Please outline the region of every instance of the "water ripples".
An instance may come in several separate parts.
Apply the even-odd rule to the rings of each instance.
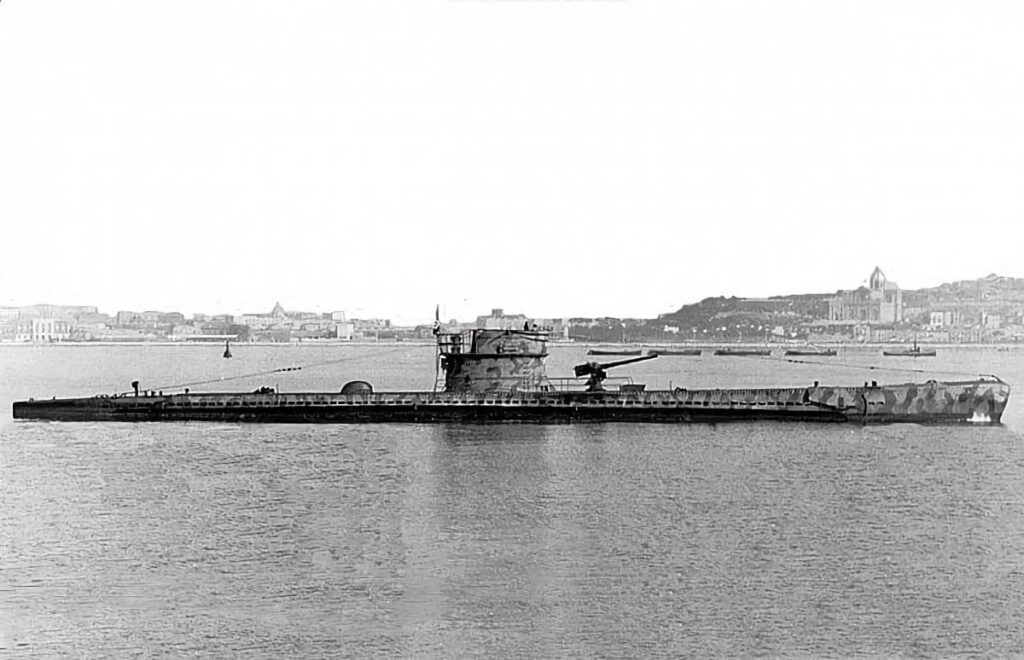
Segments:
[[[1015,655],[1024,644],[1024,445],[1012,428],[871,427],[764,424],[674,426],[617,424],[568,426],[510,425],[253,426],[194,424],[31,424],[0,427],[0,654],[52,656],[177,654],[285,656],[656,656]]]

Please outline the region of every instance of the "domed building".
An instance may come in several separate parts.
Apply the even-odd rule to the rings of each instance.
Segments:
[[[869,277],[867,287],[862,286],[853,290],[842,290],[829,300],[829,321],[852,321],[864,323],[890,324],[902,322],[903,318],[903,310],[902,291],[895,282],[888,281],[882,270],[876,267]]]
[[[880,290],[884,289],[887,283],[887,280],[884,274],[879,267],[876,267],[869,278],[869,288],[872,290]]]

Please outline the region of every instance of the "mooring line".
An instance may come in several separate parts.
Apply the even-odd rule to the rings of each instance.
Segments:
[[[279,373],[312,369],[335,364],[371,358],[377,358],[405,350],[409,347],[405,346],[382,352],[318,362],[297,366],[282,367],[274,369],[231,376],[224,376],[212,379],[194,381],[153,388],[147,388],[146,391],[179,390],[186,387],[231,381],[270,375]],[[119,395],[133,394],[133,391],[118,392]]]

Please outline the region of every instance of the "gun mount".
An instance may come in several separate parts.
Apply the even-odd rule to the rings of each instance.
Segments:
[[[591,392],[603,391],[603,387],[602,383],[607,377],[607,369],[656,358],[658,354],[648,354],[648,355],[610,362],[601,363],[594,361],[574,366],[574,372],[576,377],[589,376],[586,391]]]

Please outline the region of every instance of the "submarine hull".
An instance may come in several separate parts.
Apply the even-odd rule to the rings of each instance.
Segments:
[[[999,424],[1009,396],[1009,387],[1000,380],[914,383],[858,387],[828,387],[626,391],[604,392],[473,392],[451,393],[417,392],[301,393],[203,393],[77,398],[16,401],[12,415],[17,419],[68,421],[140,421],[159,422],[196,421],[271,423],[409,423],[480,422],[585,423],[592,422],[665,423],[710,423],[766,420],[841,423]]]

